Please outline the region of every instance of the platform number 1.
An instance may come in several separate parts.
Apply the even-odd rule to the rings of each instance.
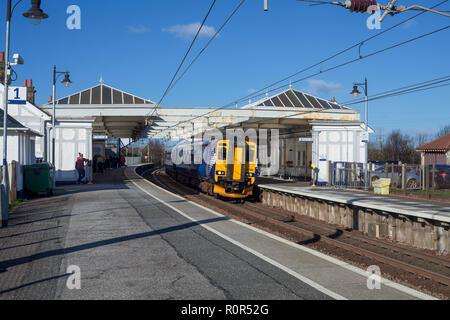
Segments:
[[[20,99],[19,94],[19,88],[17,88],[13,90],[16,94],[16,97],[15,95],[14,99]]]

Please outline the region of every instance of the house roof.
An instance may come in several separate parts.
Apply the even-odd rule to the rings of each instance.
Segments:
[[[9,114],[7,117],[7,131],[16,131],[25,132],[32,135],[37,136],[41,136],[43,135],[23,125],[18,121],[11,116]],[[0,130],[3,131],[4,126],[4,114],[3,110],[0,110]]]
[[[420,146],[415,149],[418,151],[431,151],[446,152],[450,150],[450,133],[449,133],[434,140],[430,142]]]
[[[55,101],[56,104],[67,105],[67,104],[74,105],[85,105],[94,104],[98,105],[125,104],[155,104],[151,100],[145,99],[126,92],[112,87],[107,85],[101,82],[100,84],[65,97],[59,99]]]
[[[301,108],[310,109],[349,110],[349,108],[341,105],[336,102],[332,101],[328,101],[300,91],[290,88],[280,93],[270,97],[267,97],[256,102],[251,105],[255,106],[280,107],[284,107]]]
[[[18,121],[11,116],[9,114],[7,117],[7,128],[16,129],[28,129]],[[0,128],[3,128],[4,124],[4,114],[3,110],[0,110]]]

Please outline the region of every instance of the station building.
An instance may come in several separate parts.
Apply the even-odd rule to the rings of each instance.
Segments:
[[[291,88],[240,107],[219,109],[214,107],[179,108],[175,107],[157,107],[152,100],[143,98],[105,84],[102,81],[97,85],[56,100],[56,144],[55,153],[56,179],[58,183],[70,183],[76,181],[75,160],[79,152],[92,161],[95,157],[104,155],[105,138],[116,138],[136,140],[142,137],[149,137],[175,140],[186,139],[200,135],[209,128],[216,128],[224,132],[233,128],[278,129],[280,136],[279,163],[280,170],[276,175],[284,177],[311,177],[311,164],[315,164],[319,169],[319,181],[325,184],[328,180],[329,161],[365,163],[366,129],[358,111],[341,105],[335,101],[329,101]],[[30,93],[24,106],[9,106],[9,114],[23,125],[36,132],[35,143],[35,156],[46,161],[51,161],[51,135],[52,103],[35,106],[33,85],[28,81],[25,86]],[[92,168],[87,167],[87,177],[89,181],[93,179]],[[119,141],[116,151],[120,149]],[[374,132],[369,128],[369,133]]]

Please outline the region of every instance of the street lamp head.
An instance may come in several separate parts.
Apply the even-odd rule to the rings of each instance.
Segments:
[[[17,65],[22,65],[24,64],[24,60],[20,55],[20,54],[15,53],[13,56],[14,64]]]
[[[354,84],[353,89],[351,93],[352,94],[356,97],[361,93],[358,89],[357,85],[355,85]]]
[[[40,24],[42,20],[48,18],[48,15],[44,13],[42,9],[40,9],[41,0],[31,0],[32,7],[27,11],[28,12],[23,13],[23,16],[29,19],[30,23],[36,26]]]
[[[67,71],[65,74],[65,78],[60,82],[63,84],[67,87],[72,83],[69,77],[69,73]]]

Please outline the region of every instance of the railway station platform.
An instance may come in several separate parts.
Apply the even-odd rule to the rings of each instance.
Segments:
[[[314,187],[310,187],[309,183],[297,182],[293,183],[275,182],[267,184],[267,180],[257,185],[261,188],[301,195],[344,204],[353,204],[351,205],[366,207],[371,209],[390,212],[446,222],[450,222],[450,204],[444,203],[398,197],[371,194],[361,191],[361,192],[332,188]]]
[[[232,219],[162,189],[139,176],[133,168],[113,170],[109,176],[96,184],[63,186],[57,187],[55,197],[34,199],[20,205],[11,213],[9,226],[0,230],[0,263],[5,270],[0,273],[0,299],[259,299],[432,299],[432,297],[398,284],[383,279],[380,289],[369,289],[367,285],[369,273],[348,264]],[[80,289],[69,289],[67,284],[74,266],[80,271]]]
[[[449,232],[450,220],[450,204],[443,202],[420,200],[394,196],[376,195],[369,192],[321,187],[311,187],[305,182],[290,182],[273,179],[263,178],[257,181],[263,203],[269,206],[278,207],[305,215],[333,224],[362,231],[368,234],[378,237],[384,237],[423,249],[435,250],[448,254],[450,246],[450,236]]]

